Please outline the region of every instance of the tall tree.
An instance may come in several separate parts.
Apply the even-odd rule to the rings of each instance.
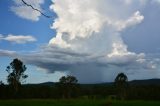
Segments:
[[[68,75],[69,76],[63,76],[60,78],[58,84],[57,82],[58,88],[59,92],[60,91],[63,98],[71,98],[72,94],[74,93],[75,95],[75,92],[78,88],[78,79],[77,81],[76,77]]]
[[[7,77],[7,81],[12,88],[13,86],[13,88],[15,91],[15,93],[18,91],[21,84],[23,80],[27,78],[28,76],[25,74],[23,73],[25,72],[27,68],[26,67],[21,60],[20,60],[16,58],[17,59],[15,59],[11,62],[9,66],[7,66],[6,70],[9,74]]]
[[[128,82],[127,84],[128,80],[127,76],[123,73],[119,73],[115,79],[115,85],[118,91],[117,94],[118,92],[118,97],[122,100],[124,100],[126,96],[126,91],[128,86]]]

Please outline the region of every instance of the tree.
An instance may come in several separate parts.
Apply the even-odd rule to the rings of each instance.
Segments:
[[[63,76],[60,78],[58,83],[57,84],[59,92],[60,91],[63,98],[71,98],[71,95],[72,97],[74,93],[75,95],[78,88],[78,79],[77,81],[76,77],[68,75],[69,76]]]
[[[5,91],[5,86],[3,82],[1,80],[0,83],[0,99],[4,97]]]
[[[21,84],[23,80],[27,78],[28,76],[23,73],[25,72],[27,68],[26,67],[21,60],[20,60],[16,58],[17,59],[15,59],[11,62],[9,66],[7,66],[6,70],[9,74],[7,77],[7,81],[12,88],[13,86],[13,88],[16,94],[17,90],[18,91]]]
[[[0,82],[0,86],[4,86],[4,84],[1,80]]]
[[[128,89],[126,89],[128,85],[127,81],[128,83],[128,79],[127,76],[123,73],[119,73],[115,79],[115,85],[118,91],[118,97],[122,100],[124,100],[126,96],[126,90]]]

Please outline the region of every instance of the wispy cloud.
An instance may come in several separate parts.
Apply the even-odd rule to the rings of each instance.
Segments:
[[[6,36],[0,35],[0,40],[3,40],[15,43],[20,44],[24,44],[29,42],[33,42],[37,41],[36,38],[32,37],[34,36],[26,35],[28,36],[22,35],[14,35],[10,34]]]
[[[4,50],[0,49],[0,56],[6,56],[13,57],[17,54],[16,51],[14,51]]]
[[[31,7],[27,6],[24,4],[23,3],[21,0],[14,0],[15,5],[10,8],[11,10],[12,11],[18,16],[25,19],[34,21],[38,21],[41,15],[41,13],[32,9]],[[37,9],[42,10],[41,7],[41,6],[44,2],[44,0],[25,0],[25,3],[26,1],[29,5],[30,4]]]

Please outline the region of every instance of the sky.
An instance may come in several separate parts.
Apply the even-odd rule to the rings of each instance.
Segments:
[[[112,82],[118,73],[122,72],[126,74],[129,80],[142,79],[160,78],[160,29],[160,25],[159,21],[160,17],[160,0],[78,0],[23,0],[52,18],[48,18],[44,16],[39,12],[34,10],[30,7],[26,6],[21,0],[0,0],[0,80],[6,83],[7,72],[4,70],[15,57],[21,59],[27,67],[26,73],[29,77],[27,78],[25,83],[39,83],[51,81],[54,82],[58,81],[61,76],[68,75],[76,76],[80,83],[93,83]]]

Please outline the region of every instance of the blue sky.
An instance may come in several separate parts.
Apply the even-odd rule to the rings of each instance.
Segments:
[[[19,52],[26,52],[31,51],[36,49],[40,46],[48,43],[50,39],[54,36],[56,32],[55,31],[50,29],[50,27],[54,17],[56,17],[56,15],[52,12],[50,12],[49,7],[49,6],[51,3],[52,2],[48,0],[44,2],[46,3],[42,5],[46,10],[46,14],[53,16],[53,18],[51,19],[41,16],[40,15],[40,20],[37,22],[28,20],[21,18],[16,15],[11,11],[10,7],[13,6],[14,2],[10,0],[1,0],[0,3],[0,18],[0,25],[1,23],[0,30],[0,34],[7,36],[8,34],[19,35],[30,35],[34,36],[37,40],[36,42],[31,42],[27,44],[17,44],[13,42],[4,41],[0,41],[0,49],[11,50]],[[45,74],[47,73],[42,71],[37,72],[34,70],[38,70],[33,66],[27,65],[27,69],[26,73],[30,76],[29,77],[26,82],[31,83],[41,82],[50,81],[57,81],[59,77],[59,74]],[[6,82],[6,77],[8,73],[5,70],[6,68],[12,60],[13,58],[4,57],[0,57],[1,68],[0,75],[0,80],[3,80],[1,81]]]
[[[160,52],[159,48],[160,46],[159,37],[160,29],[159,31],[160,23],[158,22],[160,18],[160,14],[158,14],[160,10],[160,7],[158,3],[151,4],[147,4],[145,8],[142,11],[142,13],[145,17],[144,21],[139,25],[124,32],[125,38],[124,38],[129,47],[132,51],[140,52],[151,53],[158,53]],[[136,41],[136,45],[135,43]]]
[[[1,19],[0,21],[3,26],[0,26],[0,30],[1,34],[6,35],[10,34],[19,35],[33,35],[37,40],[38,38],[38,42],[34,43],[33,42],[30,46],[26,45],[20,45],[12,44],[8,42],[4,42],[2,41],[0,42],[2,45],[6,44],[0,48],[3,49],[16,50],[21,50],[22,46],[23,46],[24,51],[26,48],[26,51],[35,49],[38,46],[45,43],[49,43],[48,42],[52,37],[55,33],[55,31],[54,31],[49,28],[53,20],[54,19],[49,19],[42,16],[39,21],[40,22],[29,21],[31,20],[26,20],[22,18],[18,17],[12,12],[10,8],[13,4],[13,1],[7,0],[2,0],[0,5],[1,9],[0,11],[1,13],[0,15]],[[49,3],[52,3],[48,1],[44,5],[44,7],[46,7],[45,5],[48,5],[49,7]],[[50,13],[51,14],[47,13],[52,16],[55,17],[54,14]],[[46,8],[48,10],[49,12],[48,8]]]
[[[71,0],[24,0],[28,3],[31,4],[36,8],[40,10],[44,13],[53,17],[51,18],[46,18],[38,12],[23,4],[22,0],[0,0],[0,64],[0,80],[6,83],[7,72],[5,70],[7,65],[15,58],[20,58],[27,65],[27,69],[26,73],[30,76],[26,79],[26,83],[37,83],[49,81],[57,81],[63,75],[68,74],[76,76],[81,83],[87,83],[108,82],[113,81],[115,77],[118,73],[123,72],[129,77],[129,80],[140,79],[159,78],[160,74],[160,41],[160,25],[159,21],[160,17],[160,4],[159,0],[119,0],[115,1],[109,0],[94,0],[96,1],[88,0],[77,1]]]

